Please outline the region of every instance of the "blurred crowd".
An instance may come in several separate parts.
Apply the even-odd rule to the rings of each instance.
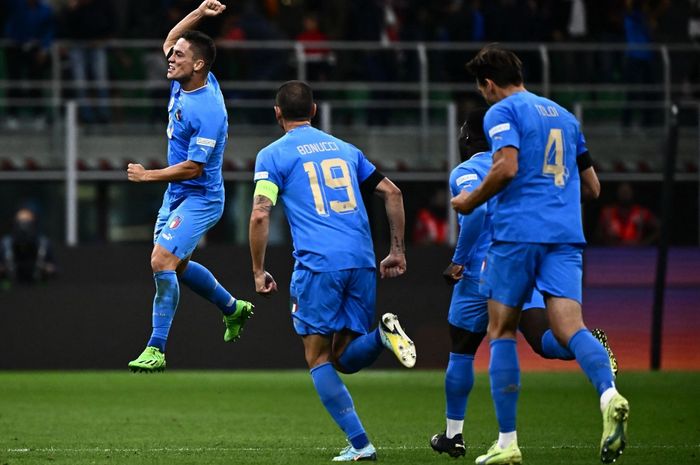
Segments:
[[[293,40],[316,42],[331,40],[380,42],[386,46],[367,52],[334,52],[321,45],[306,45],[307,77],[308,81],[351,80],[382,82],[415,81],[420,74],[417,53],[392,50],[390,44],[400,41],[457,42],[611,42],[632,44],[700,42],[700,0],[259,0],[230,0],[224,14],[201,24],[201,29],[218,40],[240,41]],[[175,23],[200,4],[200,0],[0,0],[0,34],[4,40],[4,72],[0,65],[0,77],[15,83],[50,78],[50,48],[54,40],[80,41],[60,50],[63,78],[77,83],[72,93],[82,101],[91,96],[93,106],[81,105],[81,120],[100,123],[110,121],[108,80],[136,79],[148,82],[147,89],[164,88],[164,59],[160,50],[106,49],[103,43],[109,39],[141,39],[162,40]],[[653,84],[661,81],[658,53],[632,48],[622,57],[602,50],[597,55],[571,52],[554,60],[553,81],[570,82],[623,82],[635,84]],[[295,77],[293,59],[288,52],[261,48],[250,54],[243,50],[220,49],[221,58],[213,68],[221,80],[285,80]],[[430,54],[430,80],[437,82],[462,82],[469,78],[464,69],[465,53],[444,51]],[[684,68],[671,74],[687,83],[700,81],[700,60],[673,60]],[[12,99],[34,99],[43,95],[40,87],[10,86],[5,95]],[[539,80],[539,58],[523,54],[528,81]],[[8,127],[17,126],[16,110],[11,104],[6,112]],[[229,88],[227,97],[259,98],[255,92],[236,93]],[[23,113],[35,114],[39,129],[44,121],[40,110],[25,107]],[[370,124],[384,124],[387,116],[379,110]],[[626,101],[642,100],[650,94],[628,93]],[[372,92],[370,99],[391,98],[384,92]],[[623,118],[626,126],[634,116],[631,109]],[[642,125],[650,124],[648,113],[641,113]],[[153,90],[148,95],[161,98],[162,90]]]
[[[227,10],[223,16],[204,25],[204,30],[214,37],[241,40],[296,39],[305,34],[306,39],[389,41],[487,41],[516,42],[572,40],[617,41],[646,39],[667,42],[682,42],[700,37],[700,2],[695,0],[354,0],[234,0],[226,2]],[[31,35],[45,47],[53,37],[89,40],[109,38],[162,38],[176,22],[201,2],[195,0],[0,0],[0,20],[5,24],[4,37],[23,42]],[[315,17],[317,30],[310,31],[309,17]]]

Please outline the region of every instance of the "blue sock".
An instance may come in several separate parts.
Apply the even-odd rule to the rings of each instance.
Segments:
[[[151,337],[147,345],[159,348],[161,352],[165,352],[165,347],[168,335],[175,313],[179,299],[179,286],[177,276],[175,271],[160,271],[153,274],[156,287],[156,292],[153,303],[152,324],[153,328]]]
[[[504,433],[516,431],[516,416],[517,404],[520,387],[520,371],[515,339],[491,339],[490,346],[490,361],[489,372],[491,384],[491,391],[499,427],[499,432]]]
[[[225,314],[230,314],[236,311],[236,301],[226,289],[221,286],[210,271],[202,265],[196,262],[190,261],[184,271],[180,276],[180,280],[184,283],[197,294],[213,303]]]
[[[330,362],[328,362],[317,366],[310,370],[311,375],[317,392],[324,406],[336,423],[344,432],[354,448],[359,449],[366,447],[369,443],[366,433],[355,410],[353,402],[349,392]]]
[[[446,412],[446,417],[451,420],[464,420],[468,397],[474,383],[474,375],[473,366],[474,354],[464,354],[450,353],[449,360],[445,376]]]
[[[550,329],[543,334],[541,340],[541,346],[544,358],[550,359],[571,360],[575,359],[574,353],[568,348],[561,345],[555,337]]]
[[[584,328],[574,334],[569,341],[568,345],[570,350],[574,353],[577,361],[600,395],[606,390],[614,386],[613,375],[611,370],[610,363],[607,353],[599,341],[594,338],[588,329]]]
[[[377,358],[382,351],[384,347],[382,343],[378,328],[371,332],[355,339],[348,345],[341,356],[338,360],[339,364],[345,369],[347,373],[354,373],[372,364]]]

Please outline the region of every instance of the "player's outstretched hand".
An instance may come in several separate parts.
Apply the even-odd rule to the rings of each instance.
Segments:
[[[464,267],[461,265],[451,262],[448,266],[443,272],[442,275],[446,282],[450,285],[454,285],[462,279],[463,275]]]
[[[263,296],[268,297],[273,293],[277,291],[277,284],[274,279],[272,275],[266,271],[260,273],[255,273],[254,277],[255,279],[255,283],[256,293]]]
[[[387,257],[380,262],[380,278],[394,278],[403,275],[406,271],[407,268],[405,254],[401,253],[390,253]]]
[[[463,189],[458,195],[452,198],[450,202],[453,209],[458,213],[467,214],[471,213],[471,210],[467,210],[466,205],[467,200],[470,194],[470,193]]]
[[[141,164],[137,164],[129,163],[127,168],[127,172],[128,180],[134,182],[142,182],[146,180],[146,170]]]
[[[204,0],[197,9],[203,16],[216,16],[222,13],[226,8],[226,6],[220,2],[215,0]]]

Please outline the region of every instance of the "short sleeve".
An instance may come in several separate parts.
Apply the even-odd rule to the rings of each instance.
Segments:
[[[576,155],[578,156],[588,152],[588,149],[586,143],[585,137],[582,132],[582,131],[579,130],[578,134],[579,134],[577,142],[576,151]]]
[[[266,180],[276,185],[280,190],[284,187],[281,174],[277,168],[273,158],[273,151],[266,148],[259,152],[256,158],[254,178],[254,182],[262,180]]]
[[[360,184],[368,178],[376,169],[376,168],[365,156],[362,151],[358,149],[351,144],[347,144],[353,149],[357,152],[357,172],[358,182]]]
[[[520,140],[519,127],[510,107],[500,104],[496,104],[488,110],[484,118],[484,130],[492,152],[495,153],[504,147],[511,146],[520,150]]]
[[[204,114],[196,114],[190,122],[192,130],[187,159],[199,163],[206,163],[216,147],[218,135],[221,126],[221,122],[216,120],[216,112],[208,112]]]
[[[452,195],[457,196],[461,191],[465,190],[470,193],[480,185],[482,181],[476,170],[468,166],[460,165],[452,171],[450,178],[450,186]]]

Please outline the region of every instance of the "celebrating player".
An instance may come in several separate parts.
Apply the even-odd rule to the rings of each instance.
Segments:
[[[168,142],[168,168],[148,171],[141,164],[129,164],[127,174],[131,182],[169,182],[156,222],[151,263],[157,291],[153,303],[152,334],[143,353],[128,364],[131,371],[146,372],[161,371],[166,367],[165,354],[166,342],[179,299],[179,280],[203,297],[215,304],[222,312],[226,330],[224,336],[226,342],[236,340],[245,322],[252,314],[253,304],[232,297],[230,293],[220,285],[209,270],[200,264],[189,259],[202,236],[217,223],[222,215],[224,206],[224,189],[221,170],[228,129],[227,114],[222,94],[216,79],[210,70],[215,58],[216,50],[213,40],[201,32],[189,30],[203,18],[215,16],[224,11],[225,6],[217,1],[204,1],[200,6],[185,17],[170,31],[163,45],[168,62],[167,77],[172,81],[167,132]]]
[[[615,461],[625,448],[629,403],[616,390],[607,353],[584,325],[582,315],[582,253],[585,242],[581,220],[581,178],[585,187],[594,184],[595,175],[578,122],[569,112],[554,102],[526,91],[523,84],[521,60],[512,52],[491,45],[482,49],[466,66],[475,77],[479,90],[491,107],[485,116],[484,127],[493,155],[493,165],[479,187],[470,192],[464,190],[451,200],[453,207],[460,213],[469,214],[500,192],[498,204],[493,216],[494,240],[487,254],[482,286],[489,298],[488,307],[491,354],[489,371],[493,398],[500,432],[499,438],[486,453],[475,460],[480,465],[518,463],[522,461],[516,434],[516,411],[520,382],[520,373],[515,341],[522,306],[530,297],[534,286],[543,294],[552,331],[559,342],[569,348],[599,394],[604,426],[600,447],[600,458],[605,464]]]
[[[302,81],[289,81],[278,89],[274,108],[276,118],[286,134],[257,154],[254,179],[256,183],[249,235],[256,291],[265,296],[277,290],[277,283],[263,268],[269,228],[269,214],[279,195],[282,199],[293,237],[295,265],[290,284],[292,318],[295,330],[303,339],[306,360],[317,392],[323,404],[336,423],[345,433],[349,443],[333,461],[376,460],[376,450],[370,441],[356,412],[350,394],[336,371],[354,373],[372,364],[386,345],[405,367],[415,365],[415,346],[402,329],[395,314],[383,314],[377,328],[370,332],[375,310],[376,266],[368,220],[360,190],[372,192],[384,199],[391,233],[390,253],[380,264],[380,277],[396,278],[406,271],[404,243],[404,212],[401,192],[391,181],[380,174],[358,148],[312,127],[310,123],[316,112],[311,88]]]
[[[434,435],[429,442],[435,451],[457,457],[465,454],[465,445],[462,435],[466,406],[474,381],[473,362],[475,354],[486,333],[488,320],[487,297],[479,291],[479,283],[483,261],[493,236],[491,224],[497,198],[493,197],[469,215],[459,215],[459,235],[452,261],[443,274],[448,283],[454,286],[448,317],[450,336],[452,345],[445,377],[446,413],[446,429],[444,433]],[[478,187],[492,166],[492,158],[483,128],[483,120],[487,109],[477,109],[470,112],[460,132],[460,149],[463,162],[452,170],[450,178],[450,188],[453,195],[458,195],[461,190],[472,191]],[[535,289],[530,300],[524,304],[519,328],[534,351],[543,357],[550,359],[573,360],[574,354],[558,342],[549,327],[542,294]],[[603,330],[593,330],[594,334],[607,350],[615,372],[617,363],[607,343],[607,338]],[[597,197],[599,185],[591,185],[591,195]]]

